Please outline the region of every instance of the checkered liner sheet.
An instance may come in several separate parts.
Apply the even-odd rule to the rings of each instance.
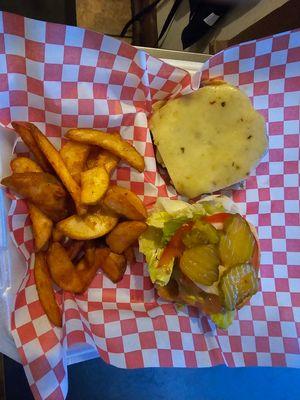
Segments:
[[[50,324],[39,303],[31,267],[27,272],[16,299],[15,309],[12,315],[12,333],[35,399],[62,399],[66,397],[68,385],[67,378],[66,349],[83,342],[95,347],[106,362],[123,368],[158,367],[206,367],[221,364],[232,366],[248,366],[252,365],[300,367],[299,337],[300,333],[300,238],[299,215],[299,110],[300,88],[300,31],[294,31],[233,47],[211,58],[202,71],[193,80],[193,87],[199,86],[201,79],[218,76],[239,87],[248,94],[257,110],[265,116],[269,137],[269,152],[246,182],[245,189],[234,190],[231,195],[258,230],[262,250],[261,289],[240,312],[227,332],[217,331],[197,309],[187,307],[178,311],[173,305],[160,301],[156,297],[141,255],[136,251],[136,262],[128,267],[123,280],[115,286],[100,272],[86,293],[79,296],[58,292],[57,297],[63,312],[63,329],[55,328]],[[55,144],[59,145],[64,132],[71,127],[93,127],[110,131],[118,131],[146,157],[146,171],[141,174],[124,165],[120,166],[113,177],[119,185],[131,188],[150,206],[158,196],[175,196],[174,190],[166,185],[157,171],[147,120],[153,101],[192,91],[191,77],[184,71],[170,66],[128,45],[109,37],[79,28],[41,22],[6,13],[0,13],[0,121],[3,126],[8,126],[11,120],[28,120],[38,125]],[[25,202],[13,199],[8,219],[14,240],[28,262],[33,249],[30,223]],[[25,151],[21,144],[17,144],[17,151]]]

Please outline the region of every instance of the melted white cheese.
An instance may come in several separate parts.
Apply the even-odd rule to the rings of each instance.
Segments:
[[[267,145],[264,118],[254,110],[248,97],[237,88],[225,84],[216,86],[211,85],[204,87],[193,93],[168,102],[154,113],[150,121],[150,128],[162,158],[177,191],[187,197],[192,198],[204,193],[210,193],[238,182],[245,178],[254,166],[256,166],[266,149]]]

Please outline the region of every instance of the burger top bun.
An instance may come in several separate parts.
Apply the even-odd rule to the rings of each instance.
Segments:
[[[245,179],[257,164],[267,149],[267,139],[264,119],[253,107],[248,97],[240,90],[222,81],[210,81],[205,86],[192,93],[167,102],[162,107],[155,110],[150,120],[150,128],[156,145],[176,190],[189,198],[193,198],[202,194],[216,191]]]

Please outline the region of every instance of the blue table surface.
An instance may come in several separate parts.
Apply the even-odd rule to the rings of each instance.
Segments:
[[[119,369],[108,365],[98,358],[86,362],[73,365],[69,367],[69,392],[67,400],[130,400],[134,399],[141,400],[180,400],[184,399],[193,400],[260,400],[264,399],[279,400],[300,400],[300,369],[276,368],[229,368],[222,366],[211,368],[190,369],[166,368],[154,368],[131,370]],[[33,400],[31,396],[22,367],[18,364],[6,358],[5,362],[6,400]]]

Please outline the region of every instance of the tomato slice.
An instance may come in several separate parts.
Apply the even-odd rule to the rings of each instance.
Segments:
[[[179,228],[177,230],[165,248],[160,259],[158,264],[158,268],[163,266],[169,264],[173,258],[181,256],[185,248],[184,243],[183,245],[182,239],[183,235],[191,230],[194,223],[192,220],[191,222],[185,223]]]
[[[233,215],[234,214],[228,213],[218,213],[216,214],[215,214],[203,217],[203,219],[205,222],[212,223],[224,223],[229,217]]]

